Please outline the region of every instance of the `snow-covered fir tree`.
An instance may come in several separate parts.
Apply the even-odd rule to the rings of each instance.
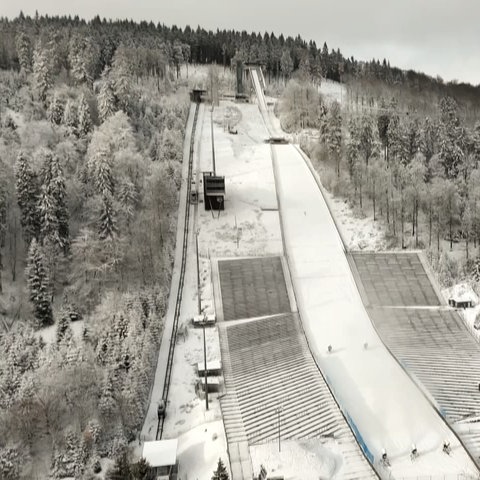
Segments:
[[[73,334],[70,325],[70,317],[67,308],[64,306],[61,311],[59,320],[57,324],[56,333],[56,343],[59,345],[66,337],[69,338],[73,336]]]
[[[42,185],[39,203],[40,225],[40,236],[43,243],[48,239],[53,245],[60,245],[61,241],[58,233],[59,229],[58,218],[56,214],[56,203],[54,198],[47,185]]]
[[[50,60],[49,59],[49,54],[47,50],[40,41],[38,41],[33,54],[33,67],[34,87],[40,101],[45,102],[48,90],[52,87],[53,83]]]
[[[7,191],[7,187],[6,182],[4,178],[0,178],[0,295],[2,292],[2,272],[4,265],[2,251],[5,245],[5,240],[7,232],[7,216],[8,208]],[[3,166],[0,160],[0,168],[4,167]]]
[[[32,239],[38,237],[40,229],[39,198],[40,192],[38,178],[36,174],[30,166],[30,160],[22,151],[17,158],[15,173],[16,177],[16,184],[17,200],[21,214],[20,220],[22,227],[23,236],[26,244],[29,245]]]
[[[15,41],[16,50],[21,70],[27,73],[31,72],[32,68],[32,47],[30,39],[23,30],[18,31],[16,36]]]
[[[66,103],[63,115],[62,123],[64,124],[70,134],[74,135],[78,135],[77,127],[78,129],[78,116],[76,107],[73,101],[69,99]]]
[[[55,125],[61,125],[64,113],[64,108],[57,94],[55,93],[49,106],[48,113],[47,111],[48,118],[51,123]]]
[[[117,48],[114,56],[112,65],[111,76],[113,80],[113,88],[115,96],[121,109],[125,112],[129,112],[132,92],[131,81],[132,80],[130,63],[125,51],[125,47],[121,46]]]
[[[52,462],[51,475],[54,479],[59,479],[67,477],[72,477],[79,478],[84,469],[84,466],[81,461],[80,448],[80,441],[74,429],[68,428],[64,435],[64,445],[57,445],[55,449]]]
[[[41,224],[41,228],[42,238],[50,237],[55,244],[66,253],[70,250],[69,222],[69,216],[66,201],[66,191],[64,175],[59,161],[58,156],[46,150],[44,164],[42,170],[42,186],[39,205]]]
[[[112,239],[117,231],[117,228],[115,216],[115,212],[113,206],[113,200],[109,192],[102,195],[101,209],[100,213],[98,229],[99,237],[103,240],[108,239]]]
[[[107,67],[102,74],[102,81],[99,92],[97,100],[98,100],[98,109],[100,121],[103,123],[106,120],[116,112],[116,102],[115,95],[113,89],[112,84],[109,78],[109,71]]]
[[[114,373],[110,371],[107,371],[105,377],[102,390],[101,395],[99,402],[99,409],[102,415],[107,418],[112,418],[117,410],[117,402],[115,397],[114,378]]]
[[[34,238],[30,246],[26,270],[26,274],[29,291],[29,296],[34,308],[34,315],[37,322],[37,326],[44,327],[53,324],[53,317],[51,301],[50,286],[49,276],[45,266],[45,261],[41,247]]]
[[[86,136],[92,129],[92,123],[89,106],[86,100],[85,95],[82,94],[80,98],[78,110],[78,133],[80,137]]]
[[[5,480],[20,480],[21,465],[21,461],[20,456],[16,448],[8,447],[0,448],[0,479]]]
[[[214,472],[212,478],[212,480],[228,480],[229,476],[226,468],[221,458],[219,458],[217,466],[217,468]]]

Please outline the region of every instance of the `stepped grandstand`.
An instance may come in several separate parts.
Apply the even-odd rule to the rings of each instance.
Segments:
[[[457,433],[470,453],[479,465],[480,445],[480,346],[467,329],[459,315],[454,309],[445,306],[420,254],[413,252],[396,253],[351,253],[351,261],[358,286],[370,317],[382,340],[404,368],[431,400],[441,414]]]
[[[219,260],[217,270],[218,282],[223,310],[220,314],[226,321],[219,323],[220,342],[226,392],[221,401],[230,457],[233,478],[247,478],[251,470],[248,450],[249,446],[269,442],[284,440],[332,438],[336,440],[344,458],[342,479],[355,479],[377,478],[356,441],[350,428],[312,357],[297,313],[291,311],[281,257],[266,257],[231,260]]]

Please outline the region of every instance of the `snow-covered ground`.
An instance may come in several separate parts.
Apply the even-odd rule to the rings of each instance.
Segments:
[[[473,289],[471,285],[465,282],[463,282],[453,286],[453,287],[442,290],[442,294],[447,302],[451,297],[461,301],[464,300],[473,300],[473,308],[468,308],[459,310],[460,315],[464,321],[464,323],[476,340],[480,342],[480,327],[478,330],[474,326],[478,315],[480,318],[480,304],[478,296]]]
[[[42,329],[35,332],[35,337],[41,337],[44,342],[48,345],[55,342],[57,329],[57,323],[48,327]],[[80,321],[71,322],[69,325],[75,338],[81,338],[83,333],[84,327],[84,320],[78,320]]]
[[[340,238],[320,191],[302,157],[292,146],[276,146],[277,185],[284,225],[285,241],[299,308],[311,349],[333,388],[337,398],[355,423],[368,449],[377,460],[380,456],[382,449],[386,449],[392,462],[391,471],[394,477],[424,475],[457,474],[468,472],[473,475],[478,471],[449,429],[411,380],[387,351],[378,337],[364,308],[341,244]],[[445,438],[454,446],[455,454],[449,457],[440,450]],[[416,444],[421,456],[417,462],[411,462],[409,456],[412,444]],[[327,351],[327,345],[333,346],[332,354]],[[368,342],[368,350],[362,346]]]
[[[326,191],[325,193],[331,210],[346,242],[348,250],[382,251],[386,249],[384,229],[379,221],[373,221],[373,217],[367,216],[360,218],[356,216],[346,200],[335,197],[330,193]]]
[[[370,451],[377,459],[383,447],[387,450],[393,466],[386,476],[453,475],[477,471],[450,431],[412,382],[386,351],[375,333],[362,304],[341,247],[340,240],[317,186],[299,153],[292,146],[274,147],[278,154],[279,193],[283,209],[289,258],[304,324],[313,351],[342,405],[353,420]],[[202,309],[211,313],[214,306],[209,259],[216,257],[248,256],[283,253],[277,198],[269,146],[263,143],[269,133],[256,105],[222,102],[213,112],[213,124],[217,173],[226,177],[226,209],[218,214],[205,211],[203,203],[199,203],[190,232],[198,232]],[[210,410],[206,412],[204,398],[196,393],[197,376],[195,365],[203,360],[203,330],[191,327],[190,320],[197,310],[195,243],[191,233],[180,322],[164,434],[164,438],[179,437],[180,478],[210,479],[219,457],[228,465],[227,447],[218,401],[215,394],[210,397]],[[251,453],[254,472],[258,472],[261,464],[269,465],[271,475],[281,474],[288,478],[341,478],[342,455],[332,439],[327,442],[282,442],[281,453],[276,443],[252,447]],[[370,220],[355,219],[344,203],[330,198],[331,207],[351,248],[378,250],[384,235],[377,229],[372,229]],[[197,129],[195,167],[200,190],[200,172],[212,170],[210,109],[202,108]],[[216,327],[207,330],[207,359],[220,358]],[[451,457],[441,453],[443,439],[449,439],[454,451]],[[227,117],[235,118],[237,135],[231,135],[225,127]],[[412,463],[409,457],[412,442],[420,451],[419,459]],[[267,119],[268,128],[275,134],[282,134],[274,118]],[[328,344],[333,345],[333,353],[326,353]],[[366,350],[362,347],[366,341],[370,347]]]
[[[280,452],[278,442],[272,442],[261,445],[250,446],[250,451],[254,472],[259,472],[262,465],[267,469],[268,476],[282,476],[286,479],[293,479],[300,478],[304,480],[330,479],[341,478],[341,469],[343,465],[343,458],[335,441],[328,439],[315,440],[282,441],[280,445]]]
[[[321,83],[319,87],[319,91],[324,97],[327,102],[337,101],[339,104],[346,100],[347,96],[345,85],[331,80],[322,79]]]
[[[205,211],[203,202],[196,209],[192,210],[185,280],[171,382],[163,438],[179,438],[178,455],[181,477],[202,480],[210,479],[219,457],[228,465],[225,434],[217,394],[209,394],[209,411],[206,412],[204,396],[197,393],[196,385],[199,379],[195,366],[203,360],[203,329],[192,327],[191,320],[198,310],[195,234],[197,231],[200,259],[201,304],[202,312],[213,313],[214,309],[210,262],[211,257],[248,256],[270,254],[281,254],[283,249],[269,146],[263,143],[267,135],[256,105],[245,105],[239,110],[234,103],[223,103],[213,111],[216,163],[217,173],[226,176],[226,209],[219,214]],[[202,105],[198,120],[195,146],[194,169],[198,183],[202,172],[212,170],[211,137],[211,111]],[[156,428],[156,405],[161,397],[164,373],[159,372],[152,394],[152,404],[142,432],[142,440],[154,440]],[[206,328],[207,361],[220,358],[217,328]],[[225,117],[233,119],[238,133],[232,136],[225,127]],[[161,349],[168,351],[170,332],[167,322]],[[165,363],[160,360],[166,356],[161,352],[159,356],[159,370],[165,370]],[[199,183],[200,192],[204,187]],[[138,455],[141,450],[141,445],[137,450]]]

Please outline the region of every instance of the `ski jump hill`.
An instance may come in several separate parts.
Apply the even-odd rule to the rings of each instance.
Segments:
[[[293,145],[276,145],[271,147],[285,252],[301,323],[311,352],[366,456],[384,478],[420,478],[423,474],[433,478],[478,478],[479,472],[472,458],[475,442],[471,427],[467,429],[472,441],[468,451],[460,440],[462,428],[451,429],[452,423],[478,414],[479,400],[474,387],[474,370],[468,375],[469,368],[460,368],[460,363],[464,361],[477,371],[478,348],[458,321],[456,314],[443,305],[426,267],[417,253],[391,256],[388,268],[380,267],[382,257],[348,254],[321,190],[321,185],[307,158]],[[257,95],[259,107],[270,135],[276,133],[270,119],[258,71],[252,70],[252,81]],[[392,305],[387,292],[409,288],[408,281],[414,281],[409,294]],[[380,465],[381,453],[385,449],[392,465],[384,471]],[[462,341],[468,346],[468,352],[456,360],[454,352],[463,348]],[[449,456],[441,450],[445,440],[451,444],[452,452]],[[440,379],[445,372],[449,379],[444,393]],[[383,301],[370,301],[377,290],[381,293]],[[415,447],[420,456],[413,462],[409,456]],[[456,370],[464,383],[455,385]],[[442,363],[440,359],[446,351],[449,359]],[[441,367],[437,373],[429,365]],[[404,266],[404,260],[414,265]]]

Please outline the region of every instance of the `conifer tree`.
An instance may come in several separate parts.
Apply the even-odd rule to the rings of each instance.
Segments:
[[[44,327],[53,324],[53,318],[51,302],[50,285],[48,273],[45,267],[45,263],[42,251],[40,246],[34,238],[30,246],[26,271],[30,299],[33,304],[35,317],[39,327]]]
[[[57,156],[47,150],[42,171],[42,179],[43,181],[39,205],[41,221],[41,228],[42,238],[50,237],[53,242],[67,254],[70,248],[69,225],[69,217],[66,202],[66,191],[64,175]]]
[[[113,80],[113,91],[120,107],[124,112],[128,112],[131,100],[131,69],[125,47],[121,46],[117,48],[113,59],[111,75]]]
[[[42,185],[39,203],[40,224],[41,226],[40,230],[42,243],[43,242],[44,244],[47,238],[53,245],[59,245],[61,241],[58,232],[59,228],[58,223],[58,219],[56,215],[56,209],[55,200],[47,185]]]
[[[55,93],[50,104],[48,111],[48,118],[51,123],[55,125],[61,125],[64,113],[64,108],[56,93]]]
[[[107,239],[112,239],[117,231],[114,208],[113,207],[113,201],[111,196],[107,193],[102,196],[102,201],[99,222],[99,226],[98,231],[100,239],[104,240]]]
[[[3,253],[2,251],[5,245],[6,234],[7,230],[7,190],[5,180],[6,179],[0,178],[0,295],[2,292],[2,282],[3,260]],[[0,161],[0,169],[4,167]]]
[[[21,217],[20,221],[22,226],[23,236],[26,244],[29,245],[33,238],[38,238],[40,229],[40,218],[38,206],[40,190],[38,183],[38,178],[35,172],[31,169],[29,159],[21,152],[18,156],[16,164],[16,184],[17,200],[21,213]]]
[[[228,480],[229,476],[225,466],[221,458],[219,458],[217,466],[217,468],[214,472],[212,478],[212,480]]]
[[[4,447],[0,449],[0,479],[5,480],[20,480],[21,464],[21,458],[16,448]]]
[[[335,100],[332,105],[329,111],[327,135],[327,145],[330,157],[334,160],[336,164],[337,176],[340,176],[340,161],[341,157],[342,135],[342,119],[339,105]]]
[[[102,415],[107,418],[113,417],[117,408],[117,402],[115,398],[114,379],[113,380],[114,373],[110,371],[106,371],[106,376],[104,380],[103,387],[101,395],[99,402],[99,409]]]
[[[86,100],[84,95],[80,96],[80,101],[78,111],[78,133],[80,137],[84,137],[90,132],[92,128],[92,124],[89,105]]]
[[[113,467],[107,472],[106,479],[109,480],[125,480],[131,478],[131,468],[128,459],[127,454],[125,449],[124,451],[120,452],[116,459]]]
[[[73,103],[71,100],[67,100],[64,111],[63,116],[63,123],[66,127],[69,132],[74,135],[77,135],[78,131],[77,132],[78,124],[78,117],[75,105]]]
[[[282,54],[280,61],[280,68],[284,76],[284,81],[289,78],[290,75],[293,70],[294,65],[289,50],[285,48]]]
[[[58,446],[55,449],[52,462],[51,475],[56,479],[68,477],[73,477],[78,478],[82,472],[83,468],[80,457],[79,441],[76,434],[73,430],[69,429],[65,432],[64,439],[64,447],[62,448]]]
[[[108,78],[108,72],[104,72],[103,76],[102,74],[103,79],[98,96],[98,108],[100,120],[102,123],[115,113],[116,109],[115,106],[116,102],[112,86],[110,81]]]
[[[21,70],[27,73],[31,72],[32,68],[32,47],[30,39],[25,32],[20,30],[17,34],[15,40],[15,44],[20,66]]]
[[[33,57],[33,65],[34,87],[40,101],[45,102],[47,97],[47,91],[51,88],[53,83],[50,63],[47,50],[42,46],[41,42],[38,42],[35,49]]]
[[[56,333],[56,343],[59,344],[67,337],[71,337],[72,333],[70,325],[70,317],[68,312],[65,306],[62,310],[57,326]]]

